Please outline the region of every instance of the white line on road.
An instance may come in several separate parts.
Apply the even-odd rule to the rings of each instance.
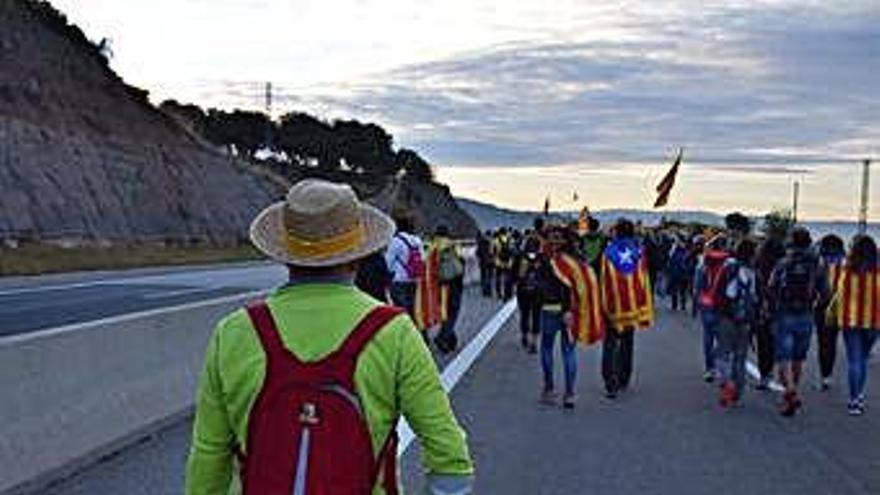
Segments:
[[[198,287],[194,288],[190,288],[146,294],[140,297],[143,299],[150,300],[161,299],[175,297],[183,295],[187,295],[196,293],[212,291],[218,289],[215,287]]]
[[[170,313],[195,309],[245,299],[250,299],[265,296],[269,291],[259,291],[245,292],[217,298],[155,309],[136,312],[85,322],[56,327],[15,335],[0,337],[0,347],[15,345],[76,331],[92,329],[103,325],[114,324]]]
[[[441,375],[441,382],[446,392],[450,393],[486,347],[515,311],[516,307],[516,301],[511,301],[506,304],[491,318],[468,344],[444,369]],[[398,457],[402,456],[415,438],[414,432],[403,418],[398,426],[399,443],[398,448]]]
[[[5,296],[15,296],[25,294],[44,292],[51,292],[76,289],[102,285],[109,285],[113,282],[106,280],[102,280],[100,281],[84,282],[64,284],[21,288],[14,289],[0,290],[0,297]]]

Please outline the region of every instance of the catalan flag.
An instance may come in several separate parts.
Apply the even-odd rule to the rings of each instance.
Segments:
[[[834,302],[830,306],[835,313],[837,325],[842,329],[851,328],[860,328],[880,330],[880,269],[867,270],[862,272],[844,268],[840,274]]]
[[[654,320],[653,298],[646,256],[642,247],[634,239],[618,239],[606,246],[601,263],[602,307],[604,313],[617,331],[630,327],[644,329],[652,327]]]
[[[573,324],[570,330],[570,337],[574,342],[578,342],[588,345],[601,341],[604,336],[604,320],[601,315],[600,288],[595,274],[590,266],[567,254],[558,254],[551,259],[551,265],[556,276],[569,289],[571,296],[571,305],[573,317]]]
[[[439,324],[443,321],[443,308],[442,299],[443,295],[439,281],[439,251],[434,247],[430,247],[425,258],[425,273],[419,280],[416,287],[414,319],[417,327],[422,331],[426,331]]]
[[[683,156],[683,149],[680,149],[676,159],[671,168],[660,182],[656,188],[658,195],[653,208],[658,208],[666,205],[675,182],[676,178]]]

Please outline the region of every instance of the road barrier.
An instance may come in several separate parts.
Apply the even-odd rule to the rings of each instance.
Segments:
[[[0,493],[5,495],[31,493],[58,479],[63,478],[180,418],[191,412],[205,349],[215,323],[223,316],[260,293],[248,293],[136,313],[68,326],[0,341]],[[466,283],[477,282],[479,275],[469,247]]]

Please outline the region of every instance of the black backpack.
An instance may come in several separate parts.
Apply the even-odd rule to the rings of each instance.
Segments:
[[[816,290],[816,278],[818,267],[816,259],[806,254],[799,253],[784,261],[780,274],[778,300],[781,308],[793,312],[809,312],[813,310]]]

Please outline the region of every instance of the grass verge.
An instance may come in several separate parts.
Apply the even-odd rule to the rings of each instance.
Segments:
[[[69,248],[32,244],[26,244],[14,249],[0,248],[0,276],[28,275],[87,270],[118,269],[158,266],[170,266],[245,261],[261,259],[261,255],[251,246],[224,247],[204,246],[172,247],[152,245],[117,247],[73,247]]]

